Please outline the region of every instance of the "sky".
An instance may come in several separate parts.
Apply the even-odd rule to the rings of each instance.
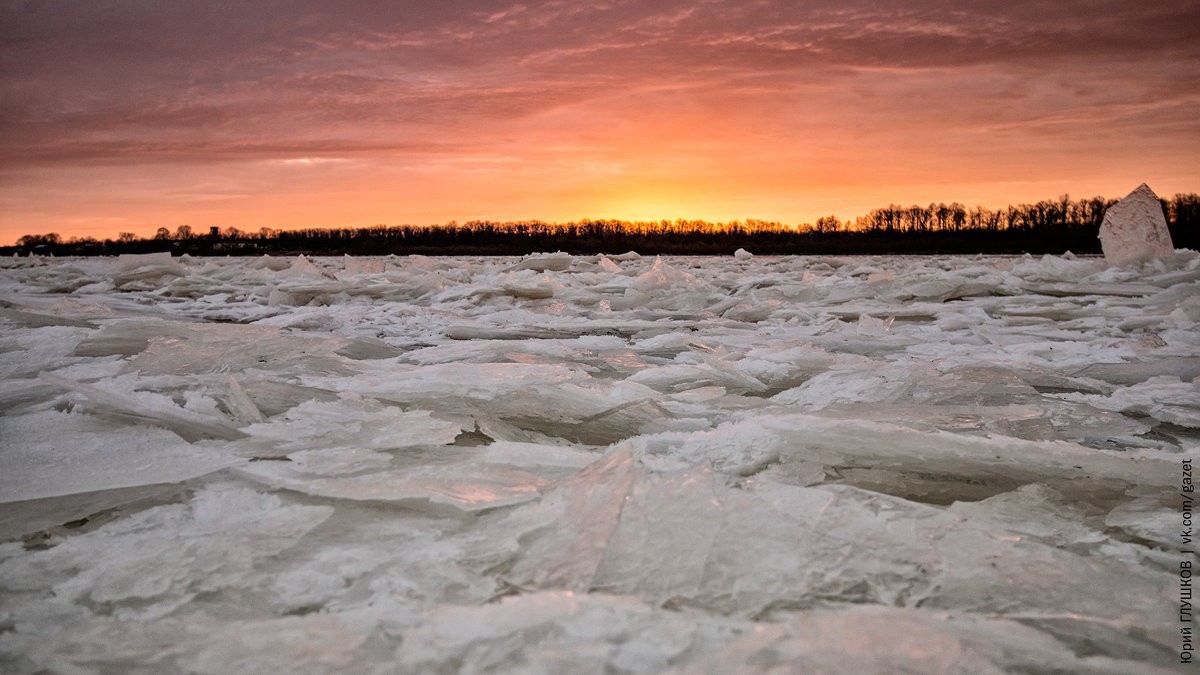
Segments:
[[[600,2],[220,0],[0,0],[0,245],[32,232],[105,238],[124,231],[150,237],[158,227],[297,228],[537,219],[562,222],[587,218],[726,220],[756,218],[798,225],[830,214],[846,220],[883,206],[950,202],[997,207],[1058,197],[1122,197],[1144,181],[1162,196],[1200,190],[1200,2],[1177,0],[1140,4],[1125,0],[983,1],[742,0],[701,2],[606,0]]]

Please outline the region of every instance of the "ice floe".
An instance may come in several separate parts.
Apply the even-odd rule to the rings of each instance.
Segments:
[[[1200,457],[1200,254],[1140,247],[1125,263],[1097,256],[707,257],[575,256],[561,251],[521,257],[177,258],[162,254],[87,259],[13,258],[0,263],[0,670],[7,672],[953,672],[1168,672],[1179,665],[1179,578],[1184,474]],[[1135,191],[1113,222],[1144,221],[1145,195]]]

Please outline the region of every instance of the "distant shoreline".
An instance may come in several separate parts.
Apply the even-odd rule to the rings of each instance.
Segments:
[[[755,255],[991,255],[1054,254],[1099,255],[1101,251],[1096,231],[1066,230],[1035,237],[1027,233],[1000,232],[864,233],[859,232],[803,233],[686,234],[625,236],[588,240],[568,236],[494,237],[479,243],[441,243],[435,241],[445,233],[431,232],[427,236],[379,237],[293,236],[287,233],[268,239],[241,237],[204,236],[186,240],[148,240],[54,243],[0,247],[0,256],[108,256],[168,252],[173,255],[208,256],[376,256],[401,255],[452,256],[515,256],[558,251],[576,255],[618,255],[632,251],[642,255],[704,256],[730,256],[741,248]],[[1200,248],[1200,228],[1192,227],[1189,231],[1172,232],[1175,248]]]
[[[161,227],[153,238],[142,238],[122,232],[117,239],[63,238],[55,233],[24,235],[12,246],[0,247],[0,255],[111,255],[160,252],[198,256],[277,255],[524,255],[536,252],[561,251],[578,255],[618,254],[633,250],[644,255],[731,255],[740,248],[759,255],[935,255],[1100,253],[1099,229],[1105,213],[1116,200],[1101,198],[1074,200],[1063,198],[994,210],[954,203],[877,209],[849,224],[830,216],[796,227],[760,220],[713,222],[700,220],[650,221],[590,220],[562,223],[535,221],[476,221],[425,226],[408,225],[282,230],[263,228],[253,233],[233,228],[211,228],[201,233],[184,224],[174,232]],[[1160,200],[1175,248],[1200,249],[1200,195],[1191,193]]]

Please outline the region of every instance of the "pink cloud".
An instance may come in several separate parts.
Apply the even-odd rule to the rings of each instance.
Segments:
[[[1189,29],[1200,21],[1200,7],[1178,0],[1145,7],[1116,2],[1010,3],[899,3],[571,2],[323,3],[266,0],[241,4],[122,2],[64,7],[34,2],[0,2],[0,200],[7,206],[0,228],[25,227],[22,214],[77,219],[85,202],[100,219],[137,212],[136,199],[160,199],[155,212],[198,208],[179,198],[200,165],[243,178],[258,208],[242,211],[245,220],[261,221],[288,191],[278,162],[300,157],[351,158],[371,164],[353,194],[380,211],[374,220],[463,219],[461,202],[436,186],[468,182],[479,199],[469,209],[477,217],[570,217],[628,194],[657,192],[664,207],[708,209],[664,216],[715,217],[716,212],[796,221],[821,215],[822,194],[893,200],[943,189],[938,199],[955,200],[979,193],[1019,202],[1064,192],[1128,191],[1123,183],[1161,177],[1164,191],[1195,189],[1200,132],[1194,113],[1200,98],[1200,49]],[[161,187],[118,195],[96,175],[84,182],[107,197],[60,199],[85,164]],[[409,192],[386,182],[395,176],[422,188]],[[331,218],[341,193],[329,192]]]

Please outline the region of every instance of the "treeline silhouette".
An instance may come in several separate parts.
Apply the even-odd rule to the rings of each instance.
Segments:
[[[1116,200],[1099,197],[1076,200],[1064,197],[994,210],[955,203],[905,207],[890,205],[846,223],[831,215],[793,228],[774,221],[750,220],[714,223],[701,220],[649,221],[589,220],[562,224],[537,221],[502,222],[480,221],[427,226],[410,225],[284,230],[264,228],[251,234],[233,227],[197,232],[186,224],[173,231],[161,227],[152,239],[122,232],[116,239],[75,238],[64,240],[58,234],[24,235],[15,246],[0,249],[3,254],[104,255],[169,251],[197,255],[258,255],[262,254],[361,255],[412,254],[439,255],[519,255],[539,251],[564,251],[577,254],[618,253],[632,250],[645,254],[690,255],[728,255],[741,247],[757,254],[854,254],[1099,253],[1098,231],[1105,212]],[[1200,249],[1200,195],[1190,193],[1160,200],[1176,247]]]

